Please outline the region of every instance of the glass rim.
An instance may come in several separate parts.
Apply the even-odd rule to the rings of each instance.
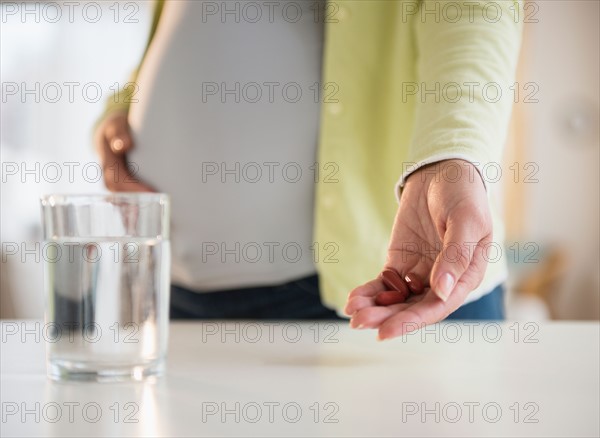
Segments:
[[[66,205],[72,200],[90,199],[98,201],[110,199],[117,200],[124,200],[141,201],[162,203],[169,202],[170,198],[169,194],[160,192],[110,192],[108,193],[91,193],[87,194],[83,193],[75,193],[71,194],[65,193],[55,193],[45,194],[40,196],[40,202],[44,205]]]

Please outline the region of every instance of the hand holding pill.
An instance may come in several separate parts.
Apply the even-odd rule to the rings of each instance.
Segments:
[[[352,317],[350,327],[377,329],[380,340],[403,335],[409,328],[420,327],[440,321],[462,305],[469,293],[475,289],[483,279],[487,264],[482,249],[492,241],[492,222],[486,189],[477,171],[471,163],[461,160],[445,160],[422,167],[409,176],[403,189],[393,228],[385,265],[377,277],[351,291],[344,311]],[[462,172],[462,176],[455,178],[445,177],[451,168],[473,166],[472,172]]]

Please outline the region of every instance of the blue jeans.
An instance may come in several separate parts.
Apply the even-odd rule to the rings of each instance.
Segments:
[[[330,320],[341,319],[334,311],[324,306],[321,302],[317,276],[314,275],[276,286],[255,287],[206,293],[199,293],[174,285],[171,290],[171,300],[170,313],[171,319],[250,319],[273,320]],[[504,320],[503,287],[499,285],[494,291],[475,301],[463,306],[450,315],[447,319],[490,320]]]
[[[504,285],[500,285],[490,292],[477,300],[462,306],[447,317],[447,320],[495,320],[500,321],[505,319],[504,298]]]

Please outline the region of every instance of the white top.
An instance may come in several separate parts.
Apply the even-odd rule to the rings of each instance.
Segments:
[[[505,323],[444,323],[405,338],[376,343],[374,331],[349,330],[346,323],[226,322],[171,323],[167,374],[154,384],[53,383],[45,378],[43,337],[32,321],[3,321],[0,348],[0,390],[4,418],[0,426],[1,436],[22,437],[151,436],[180,437],[203,436],[239,436],[432,437],[575,437],[599,436],[599,327],[597,322]],[[62,416],[56,420],[57,405]],[[26,331],[33,331],[20,342]],[[103,335],[114,335],[109,329]]]
[[[138,177],[172,196],[173,282],[200,292],[247,286],[276,284],[315,273],[311,248],[313,225],[314,168],[319,122],[319,88],[323,41],[323,22],[315,19],[315,2],[261,2],[166,2],[158,28],[139,74],[137,100],[130,108],[130,122],[136,146],[129,159],[139,167]]]

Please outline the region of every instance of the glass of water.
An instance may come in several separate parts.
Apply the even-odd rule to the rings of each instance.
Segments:
[[[106,381],[141,380],[146,377],[159,375],[163,372],[167,346],[170,284],[169,195],[157,193],[114,193],[91,195],[47,195],[42,197],[41,202],[44,242],[42,253],[45,264],[46,295],[44,337],[46,342],[48,376],[53,379]]]

